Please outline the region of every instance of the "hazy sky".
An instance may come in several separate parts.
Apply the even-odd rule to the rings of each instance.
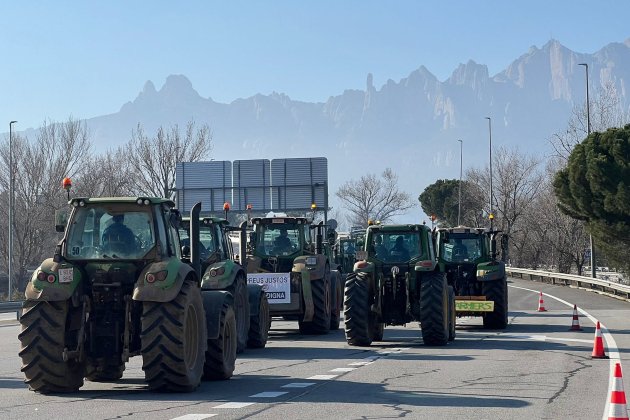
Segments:
[[[134,99],[147,80],[151,80],[159,90],[169,74],[186,75],[201,96],[224,102],[261,93],[282,92],[297,100],[322,102],[346,89],[364,89],[368,72],[373,74],[377,90],[389,79],[399,80],[423,64],[441,80],[448,78],[457,65],[470,59],[488,66],[491,75],[501,71],[532,46],[540,47],[553,38],[574,51],[591,54],[611,42],[621,42],[630,37],[630,1],[593,0],[391,1],[350,0],[198,1],[81,1],[44,0],[35,2],[2,1],[0,80],[1,85],[0,118],[0,132],[7,132],[9,120],[18,120],[17,131],[38,126],[45,120],[60,121],[69,117],[88,118],[117,112],[124,103]]]

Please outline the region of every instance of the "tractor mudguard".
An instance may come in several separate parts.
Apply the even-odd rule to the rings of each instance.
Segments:
[[[297,257],[294,259],[292,271],[297,272],[301,272],[306,269],[309,272],[311,280],[315,280],[322,279],[325,275],[325,269],[327,261],[326,256],[321,254],[317,254],[315,255],[306,255]],[[307,261],[311,260],[314,258],[316,259],[316,265],[308,264],[307,265]]]
[[[203,290],[201,291],[205,315],[207,331],[207,336],[208,340],[219,338],[222,311],[224,304],[233,305],[233,298],[232,294],[226,291],[212,290]]]
[[[491,281],[498,280],[502,279],[506,277],[505,264],[502,262],[490,262],[486,263],[481,263],[477,265],[477,270],[476,275],[478,281]]]
[[[182,262],[178,259],[174,257],[167,260],[153,262],[144,268],[136,282],[133,294],[133,300],[140,301],[168,302],[176,298],[185,280],[191,274],[195,275],[193,268],[189,265]]]
[[[265,292],[264,291],[262,286],[257,284],[247,284],[248,295],[250,311],[250,314],[259,314],[260,299],[260,295]]]
[[[224,261],[216,262],[208,267],[205,271],[202,277],[201,286],[203,290],[220,290],[225,289],[234,283],[235,279],[242,267],[231,260],[226,260]]]
[[[31,279],[27,285],[25,292],[26,299],[37,301],[64,301],[70,298],[73,294],[82,278],[82,274],[80,269],[65,261],[60,263],[54,262],[52,258],[47,258],[33,273]],[[39,280],[38,276],[42,271],[45,275],[44,281]]]
[[[290,272],[292,283],[295,276],[299,274],[300,278],[302,293],[304,304],[304,313],[303,322],[311,322],[314,314],[314,305],[311,284],[312,279],[311,276],[311,272],[304,264],[294,263],[294,264],[291,274]]]

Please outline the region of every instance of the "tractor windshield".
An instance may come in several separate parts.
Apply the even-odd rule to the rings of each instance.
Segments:
[[[103,204],[75,208],[72,218],[68,226],[68,232],[66,246],[66,259],[109,259],[113,258],[132,259],[142,259],[155,245],[155,235],[153,227],[153,219],[150,207],[140,208],[133,206],[122,208],[118,206]]]
[[[299,225],[284,223],[275,223],[271,224],[265,224],[257,225],[256,236],[256,248],[260,254],[267,256],[282,256],[294,254],[301,249],[300,228],[305,225]]]
[[[447,262],[474,262],[482,256],[483,248],[484,236],[471,233],[450,233],[447,238],[443,241],[443,245],[440,249],[440,258]]]
[[[369,252],[379,260],[387,262],[406,263],[421,256],[420,232],[415,231],[411,232],[379,232],[371,235],[371,242]]]
[[[203,262],[213,256],[217,257],[217,253],[220,253],[219,245],[219,241],[216,235],[215,228],[211,225],[202,225],[200,227],[199,237],[200,241],[199,246],[200,257]],[[180,242],[182,246],[190,246],[190,223],[182,223],[179,230],[180,238]]]

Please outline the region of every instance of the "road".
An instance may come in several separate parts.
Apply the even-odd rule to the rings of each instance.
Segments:
[[[0,415],[2,419],[118,419],[122,418],[143,419],[310,419],[463,418],[486,419],[606,419],[611,362],[626,358],[630,342],[627,319],[630,315],[630,303],[586,291],[510,278],[509,314],[510,324],[505,331],[482,330],[478,318],[458,319],[457,340],[445,347],[424,347],[417,324],[386,328],[384,340],[366,348],[347,346],[342,329],[325,336],[305,336],[298,334],[296,322],[274,321],[270,341],[266,349],[248,350],[238,357],[235,376],[228,381],[204,382],[196,392],[185,394],[153,394],[145,389],[139,356],[131,360],[121,381],[113,383],[86,383],[79,393],[53,396],[40,395],[26,389],[20,370],[18,324],[11,320],[0,321]],[[605,326],[606,349],[612,360],[592,359],[595,318]],[[570,331],[574,302],[585,313],[580,316],[581,331]],[[544,293],[546,312],[537,312],[539,290]],[[630,373],[630,362],[622,360],[624,371]]]

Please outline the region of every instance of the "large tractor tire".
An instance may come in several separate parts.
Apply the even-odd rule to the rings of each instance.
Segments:
[[[456,317],[455,298],[455,294],[454,290],[452,286],[448,286],[448,294],[449,328],[448,341],[454,341],[456,336]]]
[[[420,295],[420,320],[423,340],[425,345],[436,346],[442,346],[447,344],[449,336],[449,309],[448,288],[445,274],[438,272],[429,272],[424,275],[422,279]]]
[[[311,281],[311,288],[313,297],[314,313],[312,321],[306,322],[299,320],[299,331],[303,334],[324,334],[329,333],[331,321],[331,310],[330,271],[328,265],[326,268],[324,278]]]
[[[271,319],[269,311],[269,303],[265,292],[261,289],[259,296],[258,310],[256,314],[251,314],[250,321],[250,325],[248,339],[248,347],[253,348],[264,348],[268,340],[270,326],[271,324]]]
[[[482,292],[486,297],[486,299],[494,301],[494,311],[486,314],[483,318],[483,325],[485,329],[505,329],[508,323],[507,308],[508,310],[507,299],[507,283],[505,278],[494,281],[483,282],[482,287]]]
[[[225,302],[222,307],[219,330],[219,335],[217,338],[208,340],[208,347],[205,354],[204,379],[215,380],[225,380],[231,378],[234,372],[237,349],[237,329],[234,309],[231,303]]]
[[[141,319],[141,351],[143,359],[143,369],[150,389],[156,391],[189,392],[195,390],[200,383],[203,372],[204,359],[207,343],[207,331],[205,323],[205,315],[200,290],[196,283],[187,279],[175,299],[169,302],[143,302],[143,313]]]
[[[331,272],[331,307],[330,330],[338,330],[340,326],[340,320],[341,310],[343,303],[343,292],[342,277],[339,271],[335,270]]]
[[[373,341],[383,341],[384,332],[385,324],[383,323],[374,323],[373,336]]]
[[[118,380],[122,378],[125,367],[125,363],[121,361],[120,362],[108,360],[97,366],[88,366],[85,378],[90,381],[95,382],[109,382]]]
[[[77,344],[77,330],[69,330],[70,324],[70,309],[68,301],[49,302],[43,301],[24,301],[22,315],[20,319],[22,329],[18,336],[21,343],[21,348],[19,355],[22,360],[21,370],[25,376],[25,382],[31,390],[45,394],[75,392],[82,386],[85,370],[85,364],[72,360],[67,362],[63,360],[63,352],[66,347],[75,348]]]
[[[248,341],[248,337],[250,326],[250,310],[246,276],[238,274],[235,279],[234,283],[229,288],[225,289],[230,292],[234,298],[234,308],[236,321],[237,337],[237,353],[241,353],[246,349]]]
[[[370,346],[374,338],[374,333],[377,327],[376,317],[371,310],[371,305],[373,298],[370,293],[369,280],[366,273],[349,273],[346,279],[344,294],[344,308],[345,334],[348,344],[356,346]]]

